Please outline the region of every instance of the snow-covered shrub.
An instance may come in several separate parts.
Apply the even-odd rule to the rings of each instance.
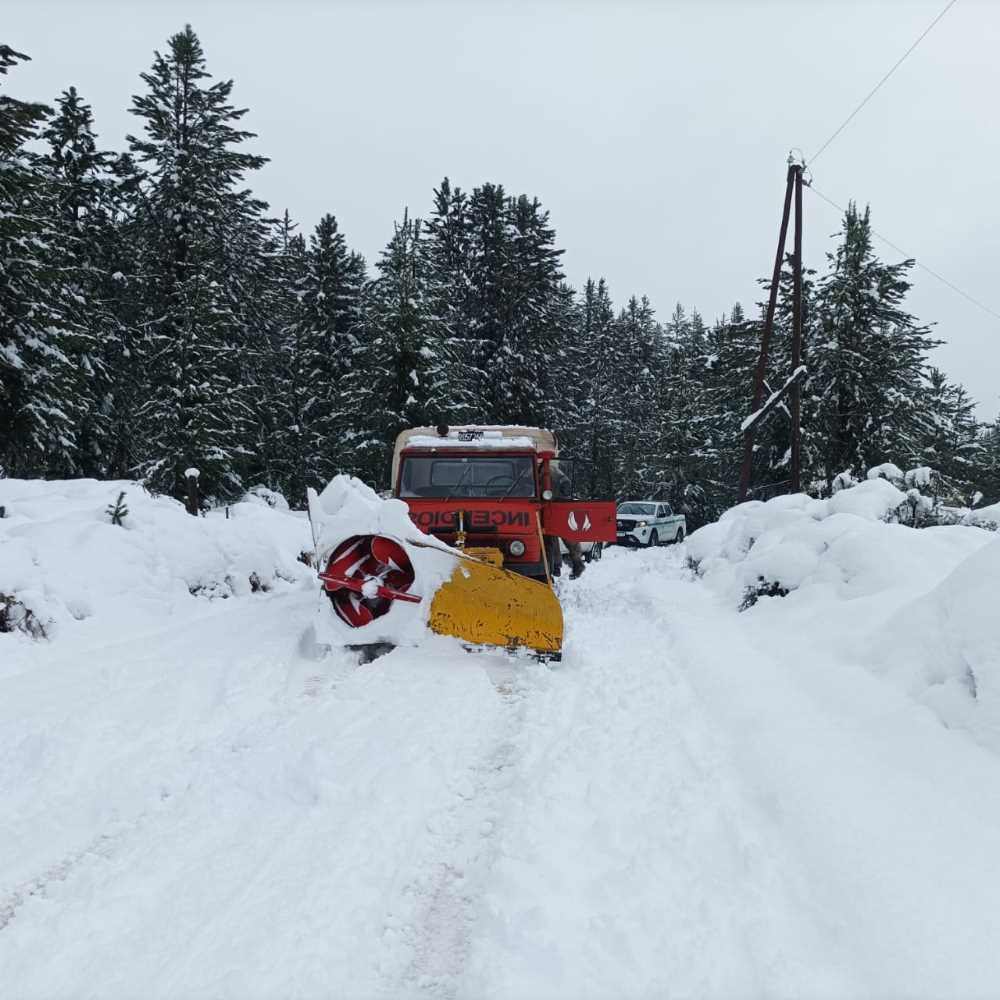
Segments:
[[[972,510],[982,495],[978,493],[971,499],[971,507],[963,506],[967,500],[958,488],[929,466],[921,466],[903,472],[899,467],[891,463],[884,463],[871,469],[867,473],[867,480],[885,479],[906,492],[905,500],[893,511],[889,512],[886,517],[888,521],[918,528],[958,524],[972,525],[991,528],[991,519],[974,517]]]
[[[969,509],[962,523],[970,524],[995,532],[1000,528],[1000,502],[983,508]]]
[[[938,507],[932,499],[922,495],[918,488],[911,488],[907,490],[905,499],[888,519],[908,526],[917,528],[942,523],[938,513]]]
[[[902,486],[906,481],[906,475],[900,467],[890,462],[884,462],[880,465],[874,465],[868,471],[867,479],[884,479],[897,486]]]
[[[23,632],[35,638],[42,638],[46,634],[44,625],[29,608],[16,598],[0,593],[0,633]]]
[[[761,576],[756,585],[745,590],[744,596],[739,606],[739,611],[744,611],[754,606],[761,597],[784,597],[790,592],[777,581],[767,581]]]
[[[244,497],[245,501],[262,503],[274,510],[286,511],[290,509],[289,503],[282,493],[262,485],[258,485],[251,488]]]
[[[831,485],[831,492],[836,493],[857,485],[858,481],[854,478],[852,470],[848,469],[837,474],[833,479]]]

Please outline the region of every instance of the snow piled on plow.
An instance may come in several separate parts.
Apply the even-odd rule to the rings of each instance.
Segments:
[[[360,627],[351,627],[337,616],[325,594],[321,593],[314,623],[316,641],[322,646],[335,646],[385,643],[404,646],[417,644],[427,639],[430,634],[427,624],[433,595],[455,570],[458,553],[444,543],[420,531],[410,520],[407,504],[397,499],[384,499],[362,481],[347,475],[337,475],[319,495],[312,488],[308,492],[309,514],[313,532],[318,566],[323,568],[338,545],[352,536],[379,535],[390,538],[402,544],[413,565],[414,582],[411,592],[423,598],[420,603],[392,601],[387,613]]]

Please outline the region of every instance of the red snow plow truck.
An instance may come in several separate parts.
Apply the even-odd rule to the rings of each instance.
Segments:
[[[318,574],[331,603],[331,612],[318,623],[357,646],[412,642],[423,626],[471,645],[533,650],[543,660],[561,656],[563,629],[561,608],[550,582],[561,566],[559,542],[614,542],[616,535],[616,503],[574,498],[573,477],[559,466],[557,441],[553,432],[531,427],[445,426],[410,429],[397,436],[392,465],[392,495],[396,502],[385,502],[365,485],[339,476],[320,495],[310,492],[310,515],[317,545]]]
[[[560,468],[557,436],[550,430],[516,426],[441,426],[408,429],[397,436],[392,463],[392,495],[406,502],[412,522],[424,532],[459,548],[496,549],[502,556],[502,568],[542,580],[560,573],[561,559],[559,541],[612,543],[616,538],[616,503],[578,499],[573,496],[573,478]]]

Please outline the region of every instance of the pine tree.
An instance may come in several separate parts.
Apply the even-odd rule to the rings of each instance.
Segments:
[[[658,388],[658,408],[659,420],[653,450],[653,464],[658,495],[671,501],[676,510],[689,518],[689,528],[697,527],[710,517],[710,503],[702,482],[710,471],[713,454],[707,411],[707,397],[709,380],[707,334],[703,320],[696,309],[689,319],[679,302],[664,331],[666,356]]]
[[[928,352],[935,344],[928,330],[901,307],[910,286],[906,276],[914,261],[889,266],[878,259],[872,249],[870,211],[860,214],[851,203],[843,221],[843,242],[829,258],[831,269],[817,284],[817,330],[808,349],[811,394],[815,396],[815,409],[810,419],[826,440],[820,467],[829,483],[838,472],[850,468],[860,470],[918,449],[920,412],[919,401]]]
[[[442,336],[450,361],[451,400],[447,415],[449,422],[467,423],[486,420],[488,405],[486,396],[489,377],[480,365],[488,353],[488,344],[474,333],[472,289],[470,280],[471,266],[470,230],[467,195],[458,187],[453,188],[446,176],[434,193],[433,209],[425,223],[421,249],[425,262],[427,309]]]
[[[241,378],[240,353],[245,347],[245,265],[260,248],[263,204],[238,187],[247,171],[258,169],[266,159],[238,149],[254,135],[236,126],[246,112],[231,105],[232,80],[209,84],[204,54],[196,34],[188,27],[169,39],[166,55],[156,53],[151,71],[141,75],[149,91],[133,98],[132,112],[144,121],[144,138],[129,137],[131,150],[148,171],[137,221],[143,236],[138,264],[144,287],[144,337],[141,360],[149,375],[149,396],[138,412],[147,439],[141,470],[153,487],[183,495],[185,468],[200,468],[202,489],[208,494],[230,494],[241,487],[241,468],[253,436],[253,413]]]
[[[553,321],[562,304],[560,297],[561,272],[557,263],[561,252],[554,247],[554,232],[537,199],[508,198],[500,185],[486,184],[474,190],[467,207],[468,259],[468,311],[470,336],[483,345],[475,362],[486,378],[484,397],[489,420],[507,424],[540,422],[548,392],[555,389],[550,371],[554,348]]]
[[[405,213],[376,266],[379,275],[367,286],[364,299],[365,347],[358,353],[346,383],[346,406],[350,412],[364,417],[354,439],[355,466],[367,481],[387,488],[393,441],[403,428],[456,422],[469,408],[470,400],[463,398],[461,381],[454,385],[450,376],[456,365],[448,329],[436,310],[431,282],[432,266],[425,251],[422,224]]]
[[[81,474],[97,477],[124,470],[113,470],[116,386],[124,374],[116,369],[125,356],[119,346],[126,335],[116,305],[120,298],[121,268],[128,256],[119,224],[123,206],[117,159],[112,154],[98,149],[90,106],[84,103],[73,86],[58,97],[56,113],[42,134],[49,148],[41,161],[52,174],[56,206],[55,225],[60,237],[60,269],[69,293],[69,315],[76,332],[73,362],[77,372],[77,389],[81,402],[77,429],[77,460]]]
[[[296,231],[297,227],[286,210],[280,220],[272,220],[250,265],[246,268],[248,285],[244,311],[248,334],[245,349],[241,353],[242,382],[249,390],[249,404],[253,412],[253,441],[245,468],[247,481],[284,493],[289,501],[301,505],[304,501],[306,484],[300,471],[302,458],[298,409],[303,399],[297,366],[300,359],[293,331],[299,315],[298,286],[304,272],[306,250],[305,241]]]
[[[361,293],[365,278],[365,261],[350,250],[334,216],[328,214],[321,219],[310,239],[298,285],[298,318],[289,331],[290,346],[294,359],[295,422],[301,440],[297,443],[302,471],[295,474],[323,483],[339,472],[361,472],[356,449],[368,415],[352,411],[345,400],[348,382],[363,344]]]
[[[975,404],[962,386],[950,383],[944,373],[932,366],[928,372],[926,385],[921,393],[920,418],[920,447],[918,452],[903,456],[907,465],[923,465],[931,467],[939,474],[946,498],[953,503],[966,503],[980,485],[978,481],[984,458],[978,425],[975,418]]]
[[[26,145],[37,136],[39,124],[50,115],[50,108],[4,96],[0,96],[0,430],[0,467],[7,475],[28,476],[49,475],[70,476],[78,473],[77,429],[85,406],[81,397],[79,368],[74,362],[80,337],[72,318],[72,293],[63,271],[55,187],[51,174]],[[27,57],[5,45],[0,45],[0,76]]]
[[[980,426],[979,441],[981,459],[976,470],[977,484],[983,495],[982,502],[986,504],[1000,503],[1000,416],[993,423]]]
[[[616,322],[619,354],[612,379],[617,400],[612,426],[615,456],[615,488],[619,496],[650,496],[665,484],[659,481],[649,442],[655,438],[659,428],[660,414],[658,405],[665,366],[665,348],[663,336],[648,299],[632,296]]]
[[[574,454],[588,462],[586,486],[592,496],[602,492],[613,495],[616,472],[616,434],[619,393],[623,387],[615,385],[613,380],[620,354],[614,311],[605,279],[601,278],[595,283],[592,278],[586,281],[579,311],[579,372],[574,384],[578,385],[575,425],[570,428]]]

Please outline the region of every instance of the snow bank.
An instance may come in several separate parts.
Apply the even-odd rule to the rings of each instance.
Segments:
[[[884,522],[907,497],[884,478],[875,478],[839,492],[822,501],[801,494],[742,504],[726,512],[719,521],[695,531],[688,539],[688,556],[706,581],[732,602],[750,604],[758,593],[821,590],[841,599],[864,598],[897,586],[931,588],[960,560],[991,540],[988,533],[959,526],[920,529]]]
[[[0,592],[7,608],[7,627],[16,633],[0,635],[0,646],[17,641],[16,634],[26,630],[55,639],[78,634],[77,628],[106,627],[123,636],[136,634],[202,598],[240,596],[312,578],[312,573],[297,557],[311,548],[305,516],[275,509],[257,500],[239,503],[199,518],[189,516],[181,503],[167,497],[153,497],[136,483],[125,481],[102,482],[91,480],[56,481],[0,479],[0,503],[6,514],[0,521]],[[112,524],[108,510],[123,492],[127,512],[120,526]]]
[[[314,534],[318,566],[325,566],[336,547],[350,537],[360,535],[383,535],[404,544],[414,570],[413,593],[425,598],[419,604],[394,600],[385,614],[360,627],[351,627],[338,617],[326,595],[321,593],[314,623],[316,642],[325,645],[391,643],[395,645],[415,645],[427,638],[430,599],[441,584],[450,578],[460,557],[458,552],[440,541],[422,532],[411,522],[407,505],[399,499],[383,499],[363,482],[348,475],[337,475],[319,495],[313,489],[308,491],[309,512]]]
[[[1000,621],[996,612],[1000,590],[1000,539],[992,536],[992,541],[965,559],[937,587],[899,610],[869,641],[869,661],[876,670],[891,677],[938,714],[949,725],[970,729],[983,741],[1000,750]]]
[[[739,505],[688,538],[688,555],[700,575],[728,606],[750,609],[748,627],[765,645],[784,647],[800,660],[830,654],[841,664],[856,663],[889,678],[950,725],[968,727],[1000,747],[1000,619],[995,610],[1000,589],[1000,536],[965,523],[919,529],[885,521],[905,496],[883,477],[871,479],[821,501],[798,495]]]

